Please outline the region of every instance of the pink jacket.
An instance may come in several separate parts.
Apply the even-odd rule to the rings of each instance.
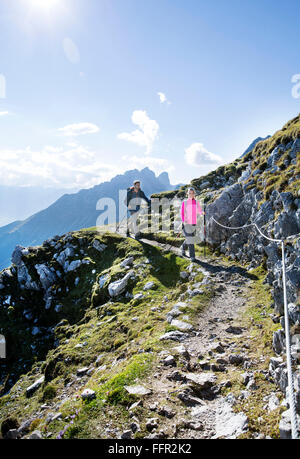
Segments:
[[[199,202],[194,199],[188,199],[182,203],[181,210],[181,218],[183,222],[190,224],[197,224],[197,215],[202,215],[203,211]]]

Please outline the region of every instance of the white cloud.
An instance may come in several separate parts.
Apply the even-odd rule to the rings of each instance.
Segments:
[[[59,131],[63,133],[64,136],[70,136],[70,137],[83,135],[96,133],[100,131],[99,127],[92,123],[78,123],[76,124],[71,124],[59,129]]]
[[[64,188],[88,188],[98,184],[111,178],[120,172],[119,167],[113,166],[104,162],[98,153],[82,145],[67,148],[61,147],[55,147],[47,145],[41,150],[37,151],[28,146],[27,148],[11,150],[0,150],[0,184],[5,185],[34,186],[44,186]]]
[[[0,116],[5,116],[9,114],[9,112],[7,111],[2,111],[4,112],[0,112]]]
[[[160,99],[160,103],[164,104],[163,103],[171,104],[171,102],[169,102],[165,94],[161,92],[159,92],[157,93]]]
[[[146,147],[146,154],[150,154],[152,150],[154,143],[158,136],[159,126],[155,120],[151,120],[148,116],[146,111],[138,110],[133,112],[132,119],[133,124],[137,125],[140,128],[130,133],[122,133],[118,135],[118,138],[124,140],[137,144],[139,146]]]
[[[222,158],[219,156],[210,152],[206,149],[202,143],[194,143],[185,150],[185,157],[187,164],[194,166],[203,166],[222,163]]]

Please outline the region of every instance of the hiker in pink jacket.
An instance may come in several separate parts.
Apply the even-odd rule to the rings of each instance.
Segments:
[[[183,224],[183,231],[186,239],[181,248],[182,256],[185,256],[186,247],[188,247],[191,261],[195,262],[195,248],[193,239],[196,235],[196,231],[197,219],[198,215],[204,215],[204,213],[199,202],[196,201],[195,196],[195,192],[194,188],[188,188],[188,199],[182,203],[181,210],[181,217]]]

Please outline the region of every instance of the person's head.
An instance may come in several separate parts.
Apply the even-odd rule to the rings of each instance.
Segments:
[[[195,189],[191,187],[189,187],[187,192],[189,200],[190,199],[195,199]]]
[[[135,180],[133,184],[135,189],[138,189],[136,190],[140,189],[141,185],[140,181],[139,180]]]

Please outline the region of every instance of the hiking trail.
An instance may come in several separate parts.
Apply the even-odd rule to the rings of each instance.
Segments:
[[[244,269],[237,266],[226,266],[209,257],[204,261],[197,258],[194,264],[204,275],[204,279],[201,284],[213,286],[214,295],[207,307],[197,315],[196,323],[192,332],[185,333],[186,337],[182,340],[174,335],[174,345],[170,351],[162,351],[162,362],[158,367],[153,379],[146,381],[146,385],[153,392],[144,404],[148,406],[150,415],[155,416],[150,423],[149,429],[157,427],[157,413],[165,415],[166,422],[160,423],[161,431],[150,434],[148,438],[164,438],[166,431],[168,438],[177,438],[234,438],[247,431],[248,420],[244,413],[234,413],[232,407],[235,403],[235,398],[229,395],[226,399],[220,392],[221,387],[230,387],[231,383],[229,379],[216,386],[215,377],[221,373],[225,375],[236,369],[237,365],[244,364],[244,372],[249,367],[252,371],[245,378],[248,385],[246,389],[255,390],[256,386],[253,378],[256,362],[248,360],[245,354],[249,348],[248,342],[251,338],[249,331],[241,326],[240,318],[247,305],[247,301],[253,280],[251,275]],[[172,349],[181,355],[182,368],[178,369],[172,358]],[[140,238],[141,243],[164,248],[164,244]],[[178,398],[187,406],[178,411]],[[170,406],[159,408],[164,400],[168,400]],[[236,354],[237,348],[241,348],[245,350],[244,355]],[[180,256],[180,249],[172,247],[172,251]],[[238,336],[240,345],[233,339]],[[201,287],[199,283],[194,285],[195,289]],[[245,389],[244,396],[249,396]],[[165,360],[169,358],[170,366]]]

